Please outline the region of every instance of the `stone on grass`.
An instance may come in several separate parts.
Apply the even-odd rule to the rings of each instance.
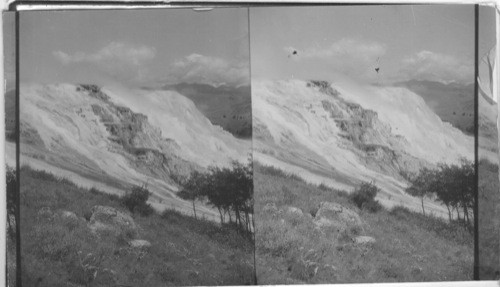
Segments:
[[[354,243],[358,244],[359,245],[364,245],[373,244],[377,241],[372,237],[368,236],[358,236],[354,238]]]
[[[303,214],[302,210],[301,209],[296,207],[289,206],[284,208],[286,214],[298,216],[302,216]]]
[[[123,232],[134,233],[134,235],[137,231],[137,227],[132,217],[128,214],[124,212],[118,210],[112,207],[104,206],[94,206],[92,209],[92,214],[88,225],[91,230],[94,234],[111,233],[118,235]]]
[[[66,211],[64,210],[60,212],[60,216],[63,218],[72,220],[76,221],[78,220],[78,216],[73,212],[69,211]]]
[[[151,247],[151,243],[149,241],[140,239],[135,239],[137,240],[132,240],[128,242],[131,247],[134,248],[142,249],[146,249],[150,247]]]
[[[267,203],[263,208],[263,212],[268,213],[273,213],[273,214],[277,212],[278,212],[278,210],[275,203]]]
[[[51,211],[50,207],[42,207],[39,211],[38,209],[37,215],[40,217],[51,217],[53,214],[52,209]]]
[[[347,207],[341,205],[337,203],[327,202],[321,202],[318,210],[313,221],[316,226],[317,227],[322,229],[327,228],[332,228],[338,232],[342,232],[351,228],[362,228],[362,222],[358,214],[354,211]]]

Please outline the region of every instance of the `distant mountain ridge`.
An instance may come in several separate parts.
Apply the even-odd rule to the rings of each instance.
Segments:
[[[424,80],[411,80],[397,83],[396,86],[406,87],[413,92],[421,96],[426,102],[429,107],[444,121],[450,123],[464,132],[470,135],[474,135],[474,84],[468,84],[452,83],[446,84],[439,82]]]
[[[464,132],[469,135],[474,135],[474,115],[475,111],[474,104],[474,84],[469,84],[451,83],[447,84],[431,81],[415,80],[405,82],[401,82],[396,85],[405,87],[422,97],[433,111],[444,121],[450,123]],[[478,132],[479,138],[479,158],[485,158],[494,163],[498,162],[498,158],[497,154],[498,148],[497,113],[498,115],[497,105],[488,101],[479,94],[478,97],[478,108],[479,128]]]
[[[164,85],[161,89],[175,91],[185,96],[193,101],[197,107],[214,125],[218,125],[231,133],[235,136],[241,138],[251,138],[252,134],[251,109],[251,91],[250,86],[243,86],[235,87],[224,85],[217,86],[217,87],[206,84],[188,83],[181,83],[170,85]]]

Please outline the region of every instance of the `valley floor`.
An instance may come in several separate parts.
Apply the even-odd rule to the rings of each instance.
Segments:
[[[93,206],[99,205],[112,207],[122,212],[126,210],[120,203],[118,197],[79,187],[66,180],[59,179],[47,173],[23,167],[21,173],[21,220],[22,280],[23,286],[149,286],[184,285],[241,285],[254,283],[253,244],[252,240],[239,234],[232,228],[220,226],[209,221],[195,219],[170,210],[146,217],[135,215],[133,219],[139,227],[137,236],[125,231],[117,235],[113,233],[96,236],[88,230],[88,215]],[[144,249],[132,247],[129,240],[139,238],[151,242],[151,247]],[[54,216],[66,212],[74,213],[76,217]]]
[[[336,283],[438,281],[471,280],[473,276],[473,235],[461,226],[452,225],[439,218],[425,216],[402,207],[381,210],[375,213],[360,210],[349,201],[347,193],[329,188],[305,183],[297,177],[289,175],[272,168],[268,168],[255,164],[254,170],[256,241],[256,263],[258,284],[289,284]],[[364,223],[362,230],[350,230],[339,239],[333,238],[330,233],[316,229],[312,221],[320,202],[333,202],[356,211]],[[376,242],[371,245],[356,245],[353,239],[359,235],[366,235],[374,238]],[[291,207],[300,209],[299,216],[294,212],[288,213]]]

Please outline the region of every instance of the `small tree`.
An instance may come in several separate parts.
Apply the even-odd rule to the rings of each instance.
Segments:
[[[203,174],[197,171],[193,171],[189,178],[183,186],[183,188],[177,195],[184,200],[188,200],[192,201],[194,215],[197,219],[195,200],[203,196],[204,191],[207,186],[207,177]]]
[[[130,193],[128,193],[121,198],[122,204],[133,213],[137,212],[142,215],[146,216],[150,215],[153,211],[152,207],[147,203],[150,193],[146,186],[133,186]]]
[[[374,199],[380,190],[373,182],[362,182],[359,187],[354,190],[354,192],[349,195],[350,200],[360,209],[366,209],[371,212],[377,212],[380,208],[380,204]]]
[[[437,169],[431,170],[426,168],[422,169],[417,177],[411,181],[411,186],[405,190],[411,195],[421,197],[422,209],[425,216],[423,200],[424,196],[436,195],[436,199],[444,204],[448,210],[449,220],[452,221],[455,212],[459,221],[463,220],[467,225],[471,225],[473,215],[474,195],[475,188],[474,179],[474,164],[468,160],[462,159],[460,165],[440,163]],[[463,218],[460,217],[462,211],[463,213]]]
[[[229,217],[229,224],[235,224],[240,230],[249,231],[252,229],[253,197],[253,191],[252,166],[250,161],[248,166],[235,161],[231,167],[209,167],[208,172],[203,174],[197,171],[193,171],[181,190],[177,195],[183,199],[192,201],[193,207],[193,211],[196,217],[196,210],[195,199],[206,198],[209,204],[216,208],[219,212],[220,220],[223,225],[226,221],[226,217]]]
[[[432,191],[433,184],[435,183],[436,176],[437,176],[436,172],[425,167],[420,170],[419,174],[414,178],[410,180],[411,185],[405,191],[412,196],[416,197],[420,197],[423,214],[425,215],[424,201],[424,197],[429,196]]]

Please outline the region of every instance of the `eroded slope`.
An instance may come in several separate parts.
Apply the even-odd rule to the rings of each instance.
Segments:
[[[351,82],[334,83],[331,87],[327,82],[309,82],[294,80],[277,82],[267,81],[253,83],[254,158],[264,164],[276,166],[299,175],[309,181],[317,184],[322,183],[341,189],[350,190],[362,180],[374,181],[384,190],[379,199],[387,206],[402,204],[417,209],[416,200],[403,192],[408,183],[404,180],[425,166],[431,167],[440,162],[457,163],[462,157],[473,159],[473,139],[447,123],[442,122],[440,118],[428,108],[423,99],[404,88],[363,87]],[[436,212],[440,212],[442,208],[431,202],[427,204]]]

